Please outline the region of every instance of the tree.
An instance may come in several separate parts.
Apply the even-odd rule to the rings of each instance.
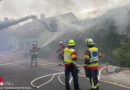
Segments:
[[[114,53],[114,54],[116,58],[116,60],[118,60],[120,66],[123,67],[130,67],[130,41],[128,42],[123,42],[122,40],[121,45],[121,47],[117,49]]]

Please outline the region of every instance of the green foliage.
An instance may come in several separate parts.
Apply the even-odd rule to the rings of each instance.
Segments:
[[[128,67],[130,67],[130,40],[129,42],[125,42],[127,43],[123,42],[121,43],[121,47],[118,48],[114,53],[114,54],[116,58],[116,60],[118,60],[120,66],[125,67],[123,66]]]
[[[130,41],[130,33],[128,33],[130,29],[129,25],[126,29],[128,30],[122,30],[122,32],[119,32],[119,31],[114,22],[112,21],[114,20],[109,19],[107,20],[102,23],[97,25],[97,26],[101,26],[98,28],[96,26],[91,28],[86,34],[86,37],[82,37],[85,38],[90,38],[90,37],[94,39],[94,41],[99,48],[103,54],[103,59],[100,61],[103,62],[108,63],[114,65],[125,67],[130,67],[130,45],[128,41]]]

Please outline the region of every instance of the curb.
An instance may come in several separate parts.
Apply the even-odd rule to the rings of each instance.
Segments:
[[[122,87],[129,89],[130,89],[130,86],[122,84],[123,83],[119,83],[112,81],[110,81],[101,79],[100,81],[103,82],[111,84]]]

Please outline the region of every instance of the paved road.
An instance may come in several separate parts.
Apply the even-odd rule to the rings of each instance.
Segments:
[[[36,67],[34,66],[32,67],[31,68],[29,59],[10,58],[4,58],[3,56],[1,60],[0,58],[0,75],[3,79],[3,82],[7,85],[4,87],[15,87],[20,88],[25,87],[28,89],[17,89],[18,90],[29,90],[31,87],[31,90],[65,90],[64,86],[60,83],[58,79],[58,75],[55,76],[53,80],[46,85],[37,89],[38,88],[33,88],[30,83],[32,83],[30,82],[36,78],[46,75],[55,73],[64,71],[64,66],[58,67],[55,61],[45,60],[39,60],[38,66]],[[111,84],[100,82],[100,90],[130,90],[130,89],[124,88],[120,86],[118,86]],[[90,88],[90,86],[89,81],[84,78],[86,77],[79,77],[79,79],[80,87],[84,90],[89,90]],[[40,85],[51,79],[51,76],[44,78],[37,80],[39,81],[34,82],[35,85]],[[64,75],[63,76],[62,74],[61,79],[64,83]],[[71,85],[72,89],[73,87],[73,82]],[[5,90],[6,89],[2,89],[3,87],[1,88],[1,90]],[[12,90],[15,90],[16,89],[12,89]],[[11,89],[7,89],[10,90],[11,90]]]

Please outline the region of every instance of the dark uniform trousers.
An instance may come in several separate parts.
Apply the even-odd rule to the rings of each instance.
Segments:
[[[86,77],[88,77],[90,81],[92,88],[93,89],[98,90],[99,85],[98,76],[98,70],[93,70],[87,69],[86,72]]]
[[[62,53],[60,53],[58,57],[58,64],[62,64],[63,62]]]
[[[75,65],[74,64],[70,64],[70,66],[65,68],[65,83],[66,87],[65,85],[66,89],[67,90],[71,90],[69,83],[69,78],[71,72],[74,82],[74,88],[75,90],[79,90],[78,77],[78,71]]]

